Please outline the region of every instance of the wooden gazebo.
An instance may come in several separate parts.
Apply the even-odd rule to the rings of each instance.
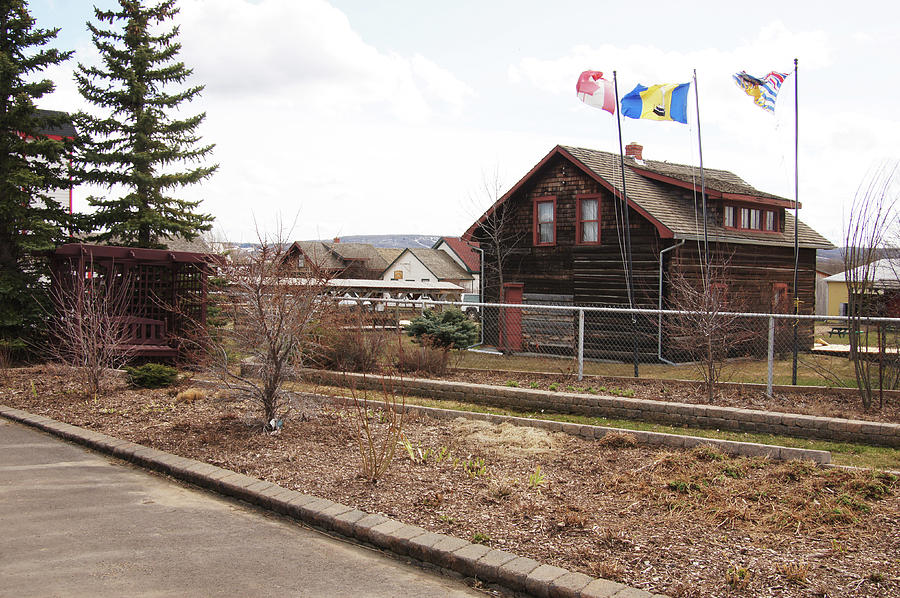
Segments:
[[[180,340],[190,336],[192,326],[205,326],[207,313],[208,278],[221,256],[203,253],[81,244],[65,244],[51,254],[51,265],[54,286],[69,285],[75,288],[84,288],[74,283],[89,279],[100,278],[108,282],[115,278],[129,285],[127,313],[123,314],[128,328],[129,354],[138,357],[176,357],[179,352]]]

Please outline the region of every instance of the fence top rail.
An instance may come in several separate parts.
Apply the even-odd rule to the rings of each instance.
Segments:
[[[477,307],[506,308],[570,312],[634,314],[651,315],[689,315],[698,313],[686,310],[665,310],[642,308],[581,306],[570,305],[512,304],[485,302],[470,302],[444,301],[425,299],[358,298],[346,298],[343,300],[361,302],[401,304],[422,307],[433,305],[443,305],[470,308]],[[849,323],[853,318],[849,316],[762,313],[750,312],[718,312],[722,315],[763,319],[773,318],[779,320],[820,321]],[[900,327],[900,318],[876,317],[860,317],[858,321],[866,323],[881,323],[895,325]]]

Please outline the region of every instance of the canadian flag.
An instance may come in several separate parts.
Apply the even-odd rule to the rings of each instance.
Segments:
[[[603,78],[603,73],[598,71],[583,71],[579,77],[576,87],[577,94],[580,100],[587,104],[607,111],[612,114],[615,114],[616,104],[613,83]]]

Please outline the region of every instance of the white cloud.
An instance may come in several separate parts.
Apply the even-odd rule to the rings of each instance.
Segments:
[[[185,61],[194,67],[197,79],[206,83],[209,97],[227,97],[230,102],[255,102],[275,110],[305,110],[334,116],[376,110],[401,121],[422,122],[445,108],[458,112],[464,105],[469,89],[451,73],[420,55],[409,57],[380,51],[362,39],[342,12],[322,0],[264,0],[256,4],[246,0],[187,0],[182,5],[181,18]]]
[[[183,48],[180,58],[195,72],[188,84],[205,84],[203,95],[181,108],[181,116],[206,111],[207,117],[200,131],[205,143],[216,143],[213,159],[221,168],[209,181],[182,191],[184,198],[203,201],[201,209],[217,216],[217,227],[245,240],[253,237],[255,225],[272,228],[279,217],[289,223],[299,213],[300,220],[294,235],[304,238],[366,232],[390,232],[405,228],[413,232],[459,232],[467,217],[450,224],[445,220],[419,217],[423,205],[451,204],[459,189],[452,186],[435,189],[433,181],[444,174],[447,163],[463,164],[469,172],[478,173],[477,157],[466,146],[494,147],[491,141],[453,126],[476,93],[450,71],[419,52],[408,57],[376,48],[362,39],[343,13],[322,0],[182,0],[178,20]],[[69,76],[75,62],[97,60],[92,48],[80,49],[78,57],[53,75],[61,83],[53,101],[60,108],[75,109],[83,105]],[[86,197],[100,189],[76,188],[76,208],[87,209]]]

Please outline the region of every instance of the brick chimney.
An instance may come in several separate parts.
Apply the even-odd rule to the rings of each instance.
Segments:
[[[642,161],[642,154],[643,146],[634,142],[632,142],[625,146],[625,153],[626,157],[631,157],[638,161]]]

